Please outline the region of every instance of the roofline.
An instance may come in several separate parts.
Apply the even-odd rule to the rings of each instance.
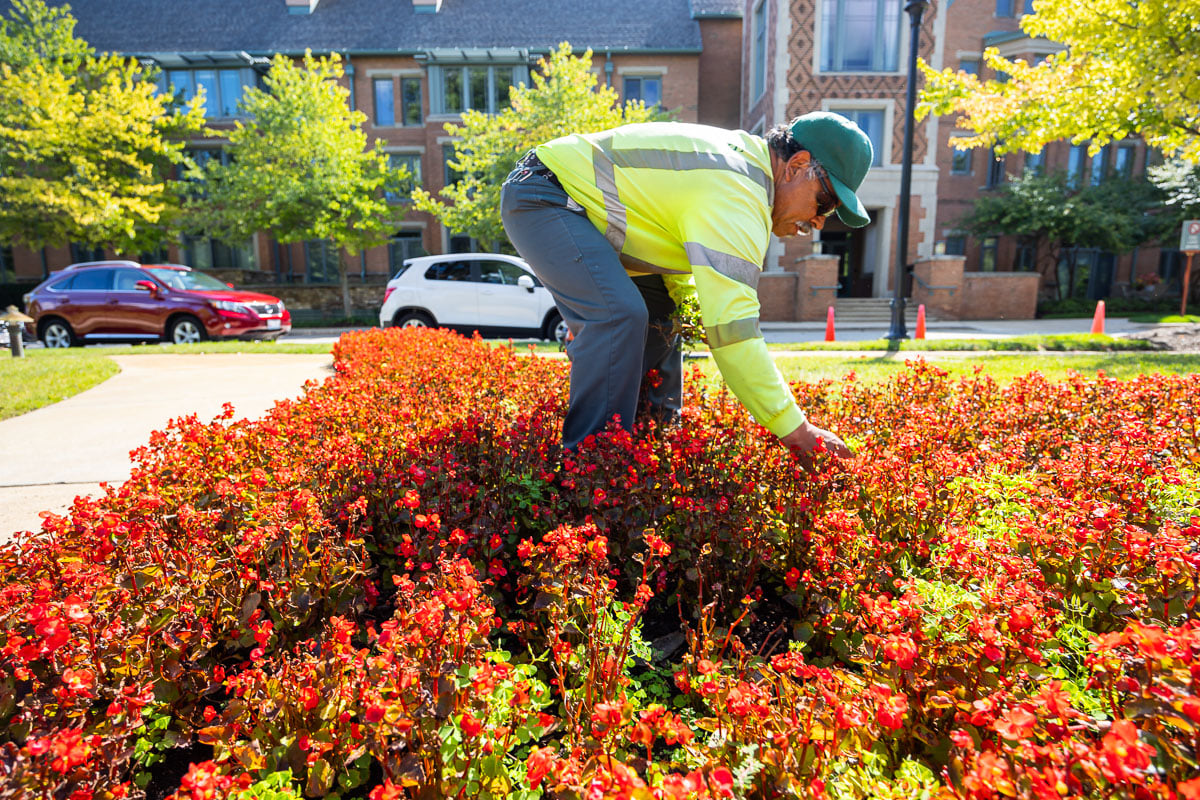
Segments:
[[[333,53],[346,57],[390,57],[402,56],[417,57],[442,48],[428,47],[416,49],[364,50],[342,48],[267,51],[263,50],[246,50],[238,51],[253,57],[269,59],[275,55],[297,58],[304,56],[306,51],[310,51],[315,56],[329,55]],[[582,48],[592,50],[593,54],[604,53],[618,53],[648,55],[681,55],[702,53],[702,47],[654,48],[640,48],[628,46],[617,46],[597,45]],[[198,56],[217,52],[226,53],[230,51],[107,51],[114,54],[130,58],[145,59],[155,59],[162,56]],[[543,47],[524,47],[529,53],[539,55],[551,53],[555,48],[554,44]]]

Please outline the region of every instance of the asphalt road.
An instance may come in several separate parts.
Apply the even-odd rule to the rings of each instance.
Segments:
[[[101,494],[100,482],[119,484],[130,476],[130,451],[147,443],[152,431],[164,428],[170,419],[195,413],[204,421],[219,415],[225,401],[233,404],[237,418],[262,416],[277,400],[299,396],[307,379],[322,380],[331,374],[331,355],[251,354],[115,356],[121,372],[96,387],[56,404],[0,422],[0,540],[8,540],[15,531],[40,530],[40,511],[66,512],[76,497]]]

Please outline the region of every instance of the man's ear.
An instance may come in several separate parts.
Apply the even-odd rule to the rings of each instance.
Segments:
[[[801,171],[808,167],[811,161],[811,154],[805,150],[800,150],[792,155],[788,160],[785,169],[785,179],[789,181],[794,179]]]

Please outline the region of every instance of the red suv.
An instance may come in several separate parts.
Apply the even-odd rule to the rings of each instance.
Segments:
[[[210,276],[181,265],[143,265],[128,261],[106,261],[74,264],[54,274],[24,297],[27,315],[33,317],[36,334],[47,347],[81,346],[88,342],[123,339],[160,339],[176,343],[195,342],[210,338],[273,339],[291,330],[291,316],[280,299],[269,295],[236,290]]]

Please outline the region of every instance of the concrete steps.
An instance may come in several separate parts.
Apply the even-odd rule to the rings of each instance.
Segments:
[[[890,298],[836,298],[835,319],[838,326],[854,327],[858,326],[869,327],[886,326],[890,324],[892,311]],[[907,302],[905,310],[905,320],[907,327],[915,326],[917,313],[916,305]],[[937,321],[935,316],[927,312],[927,322]]]

